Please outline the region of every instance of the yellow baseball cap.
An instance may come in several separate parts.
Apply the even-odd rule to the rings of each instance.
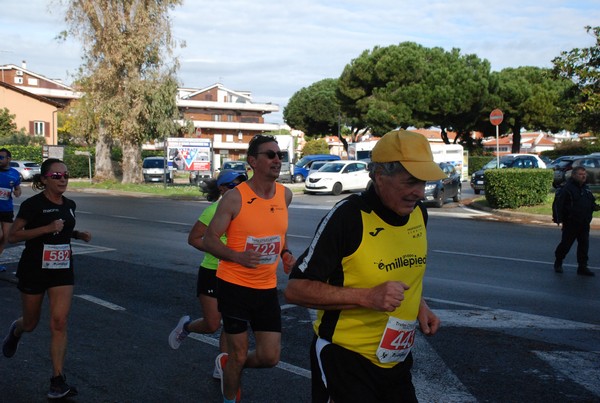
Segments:
[[[371,153],[371,160],[374,162],[400,162],[407,170],[411,175],[418,179],[426,181],[431,180],[438,180],[447,177],[434,160],[429,143],[425,136],[418,133],[405,130],[395,130],[385,134],[376,144]]]

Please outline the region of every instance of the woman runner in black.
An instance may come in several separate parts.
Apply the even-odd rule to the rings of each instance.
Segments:
[[[67,320],[70,309],[73,292],[74,277],[72,253],[70,239],[74,238],[89,242],[92,234],[84,231],[74,231],[76,203],[62,195],[67,189],[69,175],[65,164],[60,159],[48,159],[42,164],[40,174],[34,175],[32,188],[42,191],[23,202],[9,234],[9,242],[14,243],[25,241],[25,247],[17,268],[18,288],[21,292],[22,304],[22,316],[12,323],[3,343],[3,355],[11,358],[16,352],[20,338],[24,332],[32,332],[39,323],[43,300],[46,292],[49,300],[51,340],[50,349],[53,371],[48,398],[56,399],[77,394],[76,388],[67,385],[63,370],[67,341]]]

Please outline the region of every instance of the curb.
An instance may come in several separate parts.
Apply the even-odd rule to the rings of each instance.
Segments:
[[[501,217],[514,218],[526,219],[530,219],[534,221],[545,223],[558,226],[557,224],[552,221],[552,217],[548,215],[536,214],[524,213],[490,208],[481,204],[476,201],[471,201],[464,204],[467,206],[474,209],[487,212]],[[600,218],[592,218],[592,221],[589,226],[593,229],[600,229]]]

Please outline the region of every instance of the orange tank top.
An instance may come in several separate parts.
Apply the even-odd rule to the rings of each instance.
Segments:
[[[243,182],[235,188],[241,193],[241,205],[239,213],[231,222],[226,232],[227,238],[227,246],[236,251],[243,251],[253,249],[261,253],[261,264],[254,268],[248,268],[233,262],[225,261],[220,261],[217,272],[217,277],[225,281],[242,286],[257,289],[268,289],[277,287],[276,271],[280,258],[280,254],[284,246],[288,223],[288,211],[285,198],[285,187],[277,182],[274,196],[270,199],[264,199],[257,196],[247,183]]]

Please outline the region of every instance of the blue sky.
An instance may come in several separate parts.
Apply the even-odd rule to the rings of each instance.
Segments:
[[[322,79],[339,77],[344,67],[365,50],[410,41],[429,47],[459,48],[463,54],[475,54],[481,58],[489,60],[494,71],[509,67],[528,66],[551,67],[551,60],[565,50],[594,45],[594,39],[585,32],[584,25],[600,26],[600,1],[516,0],[491,1],[485,0],[410,0],[304,0],[286,1],[264,0],[184,0],[184,4],[171,12],[175,38],[186,41],[187,47],[176,51],[181,67],[178,75],[182,86],[200,88],[219,82],[231,89],[251,91],[255,102],[271,102],[280,106],[280,112],[266,116],[266,121],[282,124],[282,111],[291,96],[300,89]],[[0,0],[0,64],[20,64],[25,59],[28,69],[51,78],[59,78],[68,84],[80,63],[81,45],[73,39],[61,44],[52,38],[66,28],[60,7],[54,6],[50,12],[48,0]]]

